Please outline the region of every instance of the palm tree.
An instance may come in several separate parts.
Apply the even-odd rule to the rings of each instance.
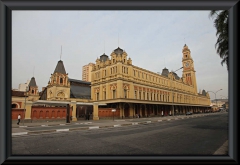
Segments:
[[[229,68],[229,61],[228,56],[229,58],[228,43],[228,11],[226,10],[222,11],[212,10],[209,15],[210,18],[211,16],[214,20],[214,26],[216,29],[217,30],[216,35],[218,37],[217,41],[215,45],[215,48],[217,48],[217,52],[222,59],[221,63],[222,65],[225,63],[227,67],[227,71]]]

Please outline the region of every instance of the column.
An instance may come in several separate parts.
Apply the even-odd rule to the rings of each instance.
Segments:
[[[32,105],[32,101],[26,101],[26,104],[25,109],[26,107],[25,114],[25,119],[30,120],[31,118],[31,111]]]
[[[93,104],[93,120],[99,120],[98,111],[98,104],[99,103],[95,102]]]
[[[71,101],[70,107],[71,106],[73,108],[72,111],[72,121],[77,121],[76,114],[76,101]]]

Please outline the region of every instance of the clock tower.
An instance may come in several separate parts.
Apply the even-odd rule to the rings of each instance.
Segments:
[[[197,92],[197,88],[196,77],[195,73],[196,71],[194,69],[194,62],[191,56],[191,52],[187,45],[185,44],[182,51],[183,55],[182,62],[183,68],[183,72],[184,82],[189,85],[193,87],[195,92],[196,94]]]

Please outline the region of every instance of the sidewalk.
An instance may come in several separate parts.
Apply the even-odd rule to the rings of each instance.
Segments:
[[[129,119],[109,119],[91,120],[87,120],[71,121],[70,123],[66,123],[66,121],[61,120],[63,121],[36,122],[36,121],[32,123],[24,123],[24,126],[22,121],[21,120],[20,125],[17,125],[15,121],[12,122],[12,135],[36,134],[38,133],[51,132],[68,131],[88,129],[96,129],[110,127],[117,127],[133,125],[144,124],[150,123],[167,121],[174,120],[180,120],[190,118],[207,116],[210,113],[203,113],[201,114],[195,114],[187,116],[185,115],[170,116],[158,117],[135,118]],[[55,126],[59,126],[61,125],[81,125],[81,127],[79,127],[64,129],[43,130],[39,131],[30,131],[24,128],[29,127],[42,127]]]

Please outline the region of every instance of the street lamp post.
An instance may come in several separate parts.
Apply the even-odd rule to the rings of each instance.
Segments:
[[[223,89],[219,89],[219,90],[215,92],[211,91],[207,91],[210,92],[211,92],[215,94],[215,99],[216,105],[218,108],[217,104],[216,93],[222,90]]]
[[[171,81],[172,79],[171,84],[172,97],[172,101],[173,113],[173,117],[175,113],[174,112],[174,104],[173,106],[174,102],[173,97],[174,99],[173,94],[173,72],[175,73],[177,71],[183,68],[182,66],[181,68],[180,68],[175,71],[172,72],[172,77]]]
[[[26,97],[28,89],[28,86],[26,86],[25,97],[24,111],[23,122],[23,127],[24,125],[25,118],[26,104]]]

